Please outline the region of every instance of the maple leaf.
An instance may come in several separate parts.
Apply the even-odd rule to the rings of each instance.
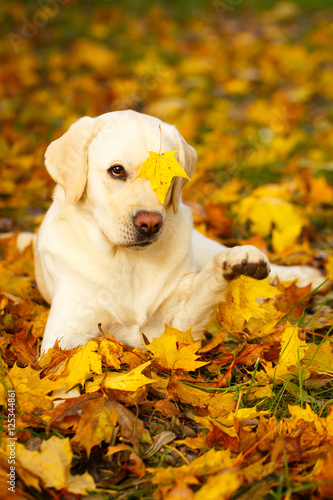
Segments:
[[[73,445],[79,448],[84,448],[87,453],[87,457],[89,458],[91,448],[102,443],[102,441],[109,442],[111,441],[112,434],[117,423],[119,415],[105,398],[101,398],[96,400],[85,401],[80,407],[82,414],[80,421],[75,433],[75,437],[72,440]],[[125,410],[122,406],[121,408]]]
[[[113,367],[118,370],[120,369],[120,358],[123,354],[123,350],[122,346],[118,343],[112,342],[112,340],[106,338],[96,339],[99,345],[98,351],[101,356],[102,362],[106,364],[109,367]]]
[[[95,340],[90,340],[89,342],[72,350],[69,357],[65,361],[58,369],[52,378],[58,381],[62,378],[66,386],[66,391],[79,384],[84,385],[85,379],[93,373],[100,374],[102,373],[102,368],[101,355],[98,351],[99,343]]]
[[[84,448],[87,452],[89,458],[91,448],[96,445],[100,445],[103,441],[110,442],[115,427],[118,424],[120,428],[119,433],[121,440],[132,443],[136,449],[140,443],[151,443],[151,439],[148,432],[144,428],[142,421],[136,418],[133,413],[116,401],[109,398],[102,397],[90,396],[90,399],[86,399],[82,403],[78,402],[76,407],[76,411],[80,411],[82,415],[77,428],[75,435],[72,439],[72,444],[79,448]]]
[[[197,361],[199,356],[196,353],[199,348],[198,342],[194,343],[190,336],[190,332],[180,332],[167,326],[166,327],[165,331],[160,338],[154,338],[147,348],[153,355],[156,360],[162,367],[173,370],[178,370],[193,371],[207,364],[208,363]],[[179,348],[178,343],[184,341],[192,343]]]
[[[15,389],[18,404],[21,412],[33,413],[34,411],[49,410],[52,406],[52,397],[47,395],[51,392],[59,388],[63,385],[63,381],[53,381],[46,377],[40,378],[41,372],[33,369],[30,365],[24,368],[19,368],[16,363],[6,376],[3,384],[0,384],[0,404],[5,404],[6,398],[6,392],[4,388],[4,383],[9,389]]]
[[[258,336],[261,331],[261,335],[266,335],[268,331],[271,331],[273,325],[277,323],[282,315],[271,305],[261,304],[255,299],[262,298],[273,298],[281,293],[276,287],[271,286],[269,277],[260,281],[255,281],[248,277],[242,275],[238,279],[231,282],[224,301],[220,305],[218,317],[219,321],[225,330],[229,332],[238,332],[243,330],[244,324],[244,320],[248,322],[252,319],[250,327]],[[269,323],[268,328],[264,328],[267,323]]]
[[[142,371],[150,365],[152,361],[148,361],[124,374],[120,374],[112,372],[108,372],[106,375],[97,375],[92,382],[87,382],[85,388],[87,392],[91,393],[100,389],[101,385],[106,388],[116,390],[134,392],[145,385],[154,383],[154,380],[145,376]]]
[[[177,176],[183,177],[190,180],[186,172],[174,157],[174,156],[177,151],[168,151],[161,154],[153,151],[148,151],[149,156],[143,164],[136,178],[148,178],[150,181],[152,189],[155,191],[162,205],[163,204],[167,193],[173,178]]]
[[[40,483],[46,488],[54,488],[58,490],[66,489],[68,491],[75,494],[86,494],[87,490],[96,488],[93,478],[87,472],[82,475],[74,476],[70,473],[72,458],[72,452],[68,438],[62,439],[53,435],[49,440],[43,440],[40,451],[30,451],[21,443],[16,443],[16,458],[18,473],[27,486],[31,486],[41,491]]]

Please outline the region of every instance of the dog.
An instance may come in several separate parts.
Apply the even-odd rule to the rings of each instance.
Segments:
[[[58,341],[61,348],[68,349],[81,345],[99,334],[98,324],[129,347],[143,345],[143,333],[149,341],[163,333],[166,324],[183,332],[190,329],[194,341],[200,340],[218,305],[222,301],[231,281],[242,274],[259,280],[271,275],[283,280],[297,280],[302,287],[310,282],[316,286],[325,280],[318,270],[303,266],[282,267],[270,265],[266,256],[258,249],[250,245],[227,248],[215,241],[210,240],[194,230],[190,210],[181,202],[181,190],[187,179],[180,177],[174,177],[163,205],[147,178],[136,178],[140,168],[148,156],[148,151],[163,152],[177,150],[177,159],[190,178],[193,173],[197,157],[195,150],[183,139],[175,127],[150,116],[128,110],[106,113],[96,118],[84,117],[75,122],[64,135],[50,144],[45,155],[45,166],[56,183],[53,201],[40,228],[35,245],[36,281],[43,296],[51,305],[41,349],[44,353]]]

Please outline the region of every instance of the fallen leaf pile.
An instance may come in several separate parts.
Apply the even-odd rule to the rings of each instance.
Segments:
[[[74,349],[63,351],[57,345],[39,359],[39,347],[49,311],[35,284],[32,246],[17,250],[17,234],[0,240],[0,306],[1,402],[0,483],[1,499],[52,499],[94,498],[184,500],[312,499],[333,498],[333,341],[333,294],[288,282],[270,284],[269,279],[258,282],[243,276],[232,282],[225,301],[221,304],[201,346],[191,340],[191,334],[166,327],[164,334],[143,349],[128,350],[101,327],[102,336]],[[292,2],[269,2],[269,8],[249,7],[245,2],[179,3],[178,7],[148,2],[144,5],[86,2],[16,2],[1,5],[2,27],[0,90],[2,126],[0,141],[1,176],[0,187],[0,232],[37,229],[50,203],[53,185],[42,163],[46,146],[83,115],[95,116],[113,110],[132,108],[175,124],[186,140],[197,149],[199,161],[191,182],[185,188],[183,197],[192,210],[197,230],[228,245],[253,244],[267,253],[271,261],[285,265],[308,264],[319,269],[333,281],[333,189],[332,180],[333,14],[331,9],[307,11]]]

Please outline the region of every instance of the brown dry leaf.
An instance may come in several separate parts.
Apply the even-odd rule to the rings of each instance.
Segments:
[[[96,398],[101,396],[97,395],[84,394],[76,398],[69,398],[46,413],[44,413],[44,417],[48,422],[48,426],[51,428],[56,428],[65,434],[71,433],[75,432],[79,422],[82,415],[82,411],[81,406],[84,401],[91,400],[92,397]]]
[[[116,401],[99,394],[86,394],[76,398],[70,399],[55,408],[47,413],[50,428],[56,428],[65,433],[76,433],[72,440],[72,444],[79,449],[85,449],[88,457],[89,457],[92,447],[99,446],[104,442],[109,443],[115,428],[118,424],[120,427],[119,435],[123,441],[130,443],[137,449],[141,443],[152,443],[149,434],[144,428],[142,421],[134,416],[134,414]]]
[[[22,365],[25,365],[29,363],[36,368],[38,364],[37,361],[37,352],[36,339],[30,332],[29,334],[25,328],[24,330],[17,332],[11,339],[11,350],[14,352],[17,362]]]
[[[311,292],[311,284],[305,287],[298,287],[293,283],[290,285],[278,283],[277,287],[282,293],[276,297],[275,301],[275,305],[278,310],[282,312],[287,313],[293,308],[292,314],[293,316],[300,317],[309,302],[309,298],[303,299]],[[295,307],[300,301],[302,303]]]
[[[134,452],[132,452],[129,457],[129,460],[125,468],[134,474],[140,479],[146,477],[146,468],[142,459]]]
[[[96,398],[92,397],[84,401],[77,406],[82,415],[78,424],[75,435],[71,442],[76,447],[80,449],[85,448],[88,458],[92,447],[103,444],[101,442],[110,443],[114,429],[117,424],[120,426],[120,437],[126,442],[132,443],[135,448],[139,447],[140,442],[150,442],[149,434],[144,429],[142,422],[138,419],[127,409],[114,400],[103,397]]]
[[[159,412],[166,417],[177,416],[181,416],[181,413],[171,401],[164,399],[163,399],[156,401],[154,404],[155,409]]]
[[[239,438],[238,433],[234,427],[231,427],[224,424],[215,423],[211,421],[212,428],[206,437],[206,443],[209,448],[213,448],[220,447],[218,448],[229,449],[233,453],[239,453]]]

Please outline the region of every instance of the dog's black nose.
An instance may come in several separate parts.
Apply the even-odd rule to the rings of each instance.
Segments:
[[[163,218],[161,214],[156,212],[150,212],[140,211],[135,215],[133,219],[134,225],[137,230],[141,235],[149,237],[155,234],[160,230],[163,225]]]

